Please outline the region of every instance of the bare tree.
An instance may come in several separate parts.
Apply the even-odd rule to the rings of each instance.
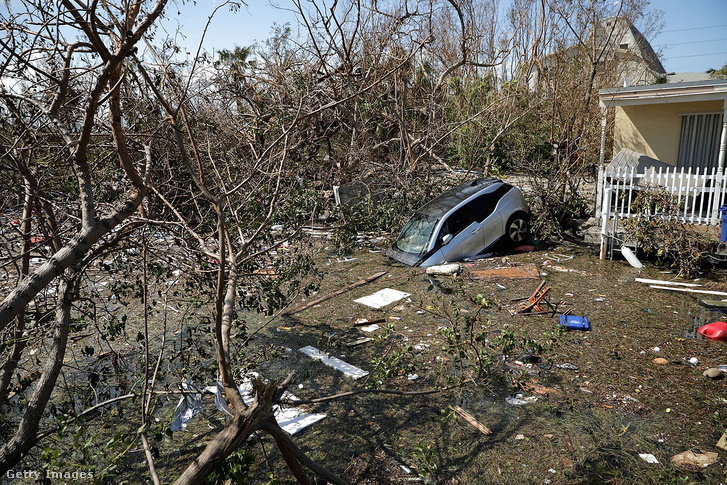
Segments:
[[[4,163],[13,166],[26,186],[26,201],[23,220],[23,247],[19,257],[25,261],[30,251],[27,242],[33,216],[34,200],[41,200],[45,215],[37,215],[37,227],[45,228],[45,235],[52,243],[49,257],[32,271],[23,263],[16,288],[0,301],[0,333],[16,320],[15,335],[23,332],[28,305],[38,293],[54,281],[58,282],[52,342],[41,376],[13,435],[0,450],[0,469],[3,473],[15,465],[36,442],[40,422],[62,367],[67,343],[72,303],[78,288],[79,273],[101,240],[139,208],[145,194],[144,183],[128,151],[125,132],[119,114],[119,96],[123,65],[141,38],[163,11],[166,1],[161,0],[142,13],[141,1],[118,9],[108,4],[105,11],[69,1],[62,1],[57,10],[45,10],[30,3],[13,4],[4,23],[5,36],[2,42],[2,72],[5,88],[1,96],[3,108],[16,129],[6,130],[2,148]],[[100,206],[94,179],[93,136],[100,123],[98,110],[104,105],[108,106],[109,116],[107,127],[111,130],[121,176],[127,186],[124,194],[115,205]],[[72,176],[78,194],[74,200],[56,200],[41,186],[39,180]],[[9,372],[22,355],[22,345],[14,345],[3,366]],[[72,211],[59,225],[52,210],[59,203]],[[40,151],[32,148],[48,143],[45,154],[58,150],[51,160],[33,159]],[[79,32],[87,41],[66,41]],[[5,383],[2,399],[6,397],[7,387]]]

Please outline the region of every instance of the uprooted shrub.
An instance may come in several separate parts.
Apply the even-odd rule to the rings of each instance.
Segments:
[[[627,240],[635,241],[648,256],[656,257],[658,261],[678,270],[680,277],[691,278],[701,275],[706,268],[704,264],[708,256],[713,253],[718,243],[711,235],[698,232],[697,226],[684,222],[683,217],[685,200],[680,200],[672,193],[660,187],[648,187],[637,195],[632,204],[631,209],[640,216],[625,220],[623,224]]]
[[[581,178],[573,175],[580,170],[579,162],[571,161],[564,158],[557,160],[543,159],[536,162],[523,162],[518,168],[527,177],[529,189],[526,193],[532,216],[531,225],[531,231],[534,237],[541,239],[561,238],[565,236],[573,237],[576,233],[578,221],[589,217],[591,204],[580,189]]]

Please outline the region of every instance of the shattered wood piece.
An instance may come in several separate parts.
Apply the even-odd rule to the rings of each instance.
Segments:
[[[367,321],[362,321],[354,323],[353,326],[356,327],[366,326],[386,322],[386,318],[381,318],[370,321],[366,320]]]
[[[365,344],[374,340],[373,338],[367,337],[363,337],[353,341],[349,342],[345,344],[347,347],[351,348]]]
[[[665,285],[681,286],[690,287],[698,287],[703,286],[699,284],[672,281],[664,280],[647,279],[641,278],[635,278],[635,281],[648,284]]]
[[[718,461],[718,454],[715,452],[706,452],[699,449],[695,448],[676,455],[671,458],[671,460],[674,464],[691,468],[691,467],[698,468],[704,468],[710,466]]]
[[[572,443],[571,439],[568,433],[566,432],[564,432],[564,437],[566,445],[568,449],[568,451],[572,453],[574,451],[574,447]]]
[[[476,428],[481,432],[486,435],[492,434],[491,430],[482,424],[478,422],[475,418],[466,412],[458,406],[454,406],[454,411],[466,421],[470,424]]]
[[[338,290],[296,307],[285,313],[291,315],[300,312],[334,297],[342,294],[360,286],[367,284],[388,273],[386,271],[382,271],[363,279]]]
[[[324,364],[337,370],[354,379],[358,379],[369,374],[369,373],[335,357],[332,357],[316,348],[309,346],[299,349],[300,352],[314,359],[319,360]]]
[[[727,301],[719,300],[703,299],[704,300],[700,299],[699,303],[709,308],[727,308]]]
[[[717,448],[724,451],[727,451],[727,431],[722,434],[716,445]]]
[[[704,290],[698,290],[686,288],[679,288],[664,286],[654,285],[650,285],[650,288],[666,290],[673,291],[687,292],[692,293],[706,294],[720,296],[727,296],[727,293],[723,292]]]

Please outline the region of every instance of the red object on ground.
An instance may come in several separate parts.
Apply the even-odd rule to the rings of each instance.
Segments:
[[[521,253],[530,252],[534,250],[535,249],[534,246],[530,245],[523,245],[515,248],[513,249],[517,252]]]
[[[721,321],[717,321],[703,326],[696,331],[703,336],[711,339],[723,341],[727,340],[727,323]]]

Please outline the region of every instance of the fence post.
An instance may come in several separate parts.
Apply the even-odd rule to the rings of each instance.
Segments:
[[[719,166],[715,177],[714,194],[714,202],[713,209],[711,215],[711,224],[715,226],[720,222],[719,212],[720,204],[722,200],[722,192],[724,172],[724,167]]]
[[[607,119],[608,111],[607,107],[601,99],[599,102],[599,106],[601,110],[601,134],[599,160],[599,164],[597,180],[594,216],[596,222],[601,217],[602,207],[602,191],[604,187],[605,169],[604,171],[605,153],[605,148],[607,128]]]
[[[601,219],[602,217],[601,234],[600,260],[605,260],[606,254],[606,242],[608,234],[608,223],[610,218],[611,188],[605,188],[603,191],[603,202],[601,208]]]

